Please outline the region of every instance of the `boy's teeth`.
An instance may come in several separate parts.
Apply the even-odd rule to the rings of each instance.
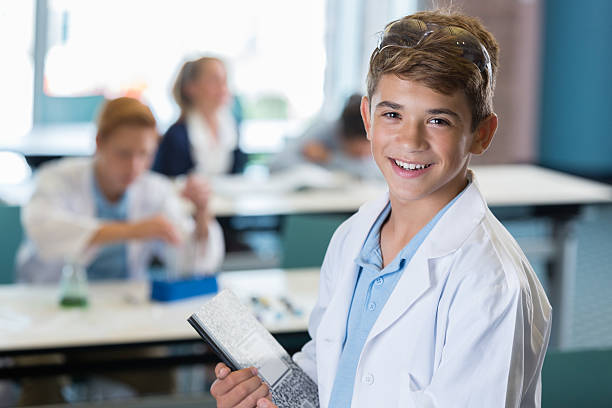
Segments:
[[[423,169],[429,167],[429,165],[420,164],[408,163],[404,162],[394,159],[394,162],[400,167],[407,170],[418,170]]]

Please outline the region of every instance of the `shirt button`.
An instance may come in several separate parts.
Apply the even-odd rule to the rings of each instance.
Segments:
[[[375,280],[375,285],[380,286],[383,284],[384,280],[382,277],[380,277]]]
[[[368,374],[364,376],[362,380],[364,384],[371,385],[374,383],[374,377],[372,374]]]
[[[368,310],[373,311],[376,309],[376,304],[374,302],[370,302],[368,305]]]

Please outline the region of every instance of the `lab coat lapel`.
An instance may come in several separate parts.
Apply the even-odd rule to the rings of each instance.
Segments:
[[[94,161],[90,157],[81,162],[76,162],[78,167],[69,169],[78,175],[78,185],[73,186],[74,195],[69,198],[75,201],[74,205],[85,215],[93,218],[97,218],[97,211],[94,196]],[[95,245],[93,246],[88,246],[79,257],[79,262],[84,265],[88,265],[94,260],[97,255],[100,247]]]
[[[366,343],[388,327],[404,313],[432,286],[433,282],[428,263],[429,257],[427,256],[428,252],[426,248],[427,242],[424,242],[412,259],[403,272],[401,277],[385,305],[369,334]]]
[[[338,282],[335,286],[334,294],[321,321],[317,334],[317,371],[321,401],[329,400],[346,331],[347,318],[356,282],[358,269],[354,261],[358,255],[373,224],[388,202],[388,193],[384,197],[364,205],[355,216],[359,218],[353,223],[354,227],[349,233],[345,246],[342,251],[342,259],[339,259]]]
[[[128,205],[128,219],[133,220],[137,220],[142,219],[151,215],[150,206],[146,206],[150,201],[150,197],[144,189],[142,181],[145,175],[144,174],[132,184],[129,186]],[[140,260],[146,256],[144,252],[147,245],[145,240],[132,240],[127,243],[127,253],[128,273],[130,279],[141,279],[147,276],[148,270],[143,270],[137,266],[145,264]]]
[[[431,287],[437,284],[434,259],[442,257],[454,252],[467,239],[469,235],[484,216],[487,207],[472,173],[470,170],[469,175],[473,182],[441,218],[429,234],[406,267],[401,277],[369,334],[365,344],[394,323],[399,318]]]

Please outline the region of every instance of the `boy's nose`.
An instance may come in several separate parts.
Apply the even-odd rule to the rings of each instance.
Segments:
[[[133,157],[130,163],[130,172],[135,175],[140,173],[145,166],[143,158],[136,156],[134,157]]]
[[[399,135],[399,140],[401,144],[411,151],[421,151],[426,150],[428,146],[424,128],[417,124],[412,124],[406,123],[401,129]]]

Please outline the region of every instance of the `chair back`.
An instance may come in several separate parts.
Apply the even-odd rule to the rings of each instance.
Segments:
[[[15,260],[18,248],[23,238],[23,232],[20,217],[21,208],[18,206],[9,206],[0,204],[0,284],[7,284],[14,283],[16,274],[16,267]]]
[[[542,407],[567,408],[583,407],[596,408],[608,408],[612,406],[612,349],[604,349],[600,350],[576,351],[567,352],[555,351],[548,352],[543,365],[542,376]]]
[[[282,229],[282,268],[320,267],[322,263],[329,242],[334,232],[340,224],[348,218],[348,215],[341,214],[337,215],[306,214],[286,215]]]

